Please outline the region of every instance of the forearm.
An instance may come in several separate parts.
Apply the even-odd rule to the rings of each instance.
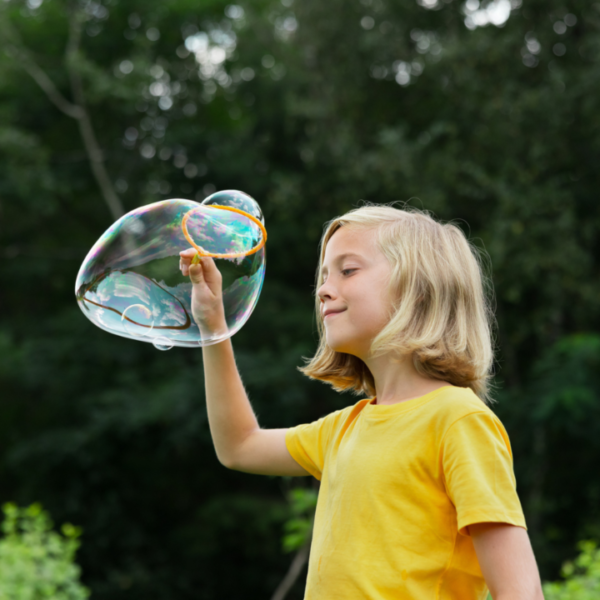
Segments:
[[[218,344],[203,347],[203,353],[207,409],[210,429],[217,456],[222,464],[231,468],[236,464],[236,457],[243,443],[250,435],[258,430],[259,426],[249,401],[236,365],[231,341],[228,339]]]

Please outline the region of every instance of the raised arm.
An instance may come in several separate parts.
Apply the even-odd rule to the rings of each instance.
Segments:
[[[285,443],[286,429],[261,429],[248,399],[236,365],[231,341],[229,339],[218,344],[204,347],[203,352],[207,409],[212,438],[219,461],[228,468],[255,474],[301,476],[309,474],[290,456]],[[189,275],[193,284],[192,307],[194,318],[202,331],[217,332],[226,329],[222,297],[222,281],[220,272],[211,258],[203,258],[199,265],[190,264],[196,250],[189,250],[181,253],[181,270],[184,275]]]

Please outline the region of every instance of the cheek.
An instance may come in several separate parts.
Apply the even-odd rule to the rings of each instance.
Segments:
[[[392,308],[391,303],[380,297],[374,297],[367,308],[363,311],[365,334],[373,338],[379,334],[389,323],[392,315]]]
[[[351,304],[350,308],[342,320],[337,323],[332,322],[331,333],[331,339],[336,338],[352,339],[366,341],[374,338],[386,326],[389,321],[389,310],[388,306],[372,295],[368,295],[359,302],[358,298]]]
[[[375,285],[367,283],[358,290],[353,299],[351,306],[354,310],[356,316],[362,316],[370,321],[377,321],[388,320],[392,309],[392,305],[389,296],[387,285]]]
[[[372,306],[372,307],[368,314],[369,329],[374,333],[378,333],[386,326],[390,319],[390,314],[389,307],[384,303],[379,301],[376,306]]]

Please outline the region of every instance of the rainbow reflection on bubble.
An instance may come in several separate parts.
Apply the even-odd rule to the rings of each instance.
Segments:
[[[104,233],[89,252],[78,273],[75,290],[78,304],[86,317],[99,327],[117,335],[150,343],[163,350],[176,346],[195,347],[217,343],[235,334],[248,319],[258,301],[264,278],[266,262],[265,247],[250,254],[262,241],[263,234],[260,227],[243,213],[221,209],[217,206],[230,207],[247,213],[264,224],[261,211],[256,201],[242,192],[231,190],[214,193],[201,203],[180,199],[167,200],[138,208],[121,218]],[[194,243],[209,254],[237,254],[236,258],[214,258],[223,279],[223,297],[228,333],[203,337],[192,317],[191,306],[192,283],[179,270],[179,252],[191,247],[182,230],[182,220],[187,213],[187,230]]]

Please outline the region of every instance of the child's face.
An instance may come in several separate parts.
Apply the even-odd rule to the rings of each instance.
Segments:
[[[323,265],[323,274],[324,282],[317,292],[321,302],[321,312],[324,322],[327,344],[335,351],[354,355],[364,360],[368,357],[372,341],[388,322],[391,314],[391,301],[388,289],[391,272],[391,265],[376,245],[376,230],[342,227],[330,238],[325,250]]]

